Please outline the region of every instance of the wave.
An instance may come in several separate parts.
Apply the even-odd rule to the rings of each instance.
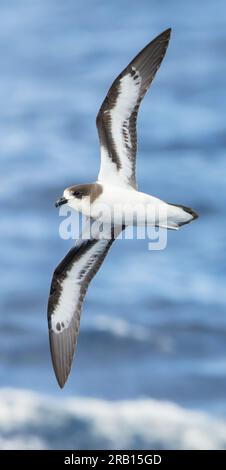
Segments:
[[[104,315],[99,314],[94,316],[93,315],[93,319],[89,320],[89,331],[92,327],[93,331],[103,333],[108,333],[116,337],[126,338],[130,338],[139,341],[149,340],[152,335],[148,328],[141,325],[137,323],[127,321],[123,318],[118,317],[114,316],[115,317]]]
[[[226,422],[199,411],[185,409],[170,402],[146,399],[111,402],[97,399],[76,397],[63,399],[39,394],[26,390],[3,388],[0,392],[0,449],[7,449],[134,449],[217,449],[224,449],[226,444]]]

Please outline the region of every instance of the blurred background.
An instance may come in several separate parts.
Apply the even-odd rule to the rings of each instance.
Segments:
[[[1,0],[0,53],[1,57],[0,78],[1,239],[0,248],[1,289],[0,294],[0,449],[112,448],[161,449],[217,449],[226,447],[226,254],[225,188],[226,162],[225,155],[226,5],[223,0],[200,2],[141,0],[137,3],[129,0],[66,0]],[[170,25],[173,31],[166,57],[141,107],[138,124],[139,144],[137,175],[140,189],[168,201],[193,207],[200,215],[199,220],[177,232],[169,232],[167,248],[163,251],[149,253],[146,240],[124,240],[116,242],[89,290],[84,306],[77,352],[72,373],[64,389],[60,390],[54,377],[49,352],[46,310],[52,271],[73,243],[61,240],[58,232],[60,219],[54,203],[68,185],[96,180],[99,163],[99,151],[95,120],[100,105],[112,81],[140,49]]]

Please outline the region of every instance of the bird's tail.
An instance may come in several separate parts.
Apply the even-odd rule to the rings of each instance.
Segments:
[[[160,221],[159,226],[160,227],[166,228],[168,229],[177,230],[182,226],[189,223],[194,220],[198,218],[198,214],[192,209],[188,207],[181,205],[177,205],[168,203],[167,206],[167,218],[166,222],[162,223]]]

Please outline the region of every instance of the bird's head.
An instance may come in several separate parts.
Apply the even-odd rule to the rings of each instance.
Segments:
[[[58,207],[64,204],[66,204],[70,207],[78,211],[81,211],[86,207],[90,205],[90,197],[93,184],[83,184],[81,185],[77,185],[69,187],[64,190],[63,196],[56,201],[55,206]]]

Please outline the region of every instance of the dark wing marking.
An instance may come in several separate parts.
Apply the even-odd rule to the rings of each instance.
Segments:
[[[163,59],[169,42],[171,29],[167,29],[146,46],[130,63],[116,79],[113,83],[101,107],[97,117],[97,125],[100,142],[101,152],[101,164],[98,178],[100,182],[107,182],[119,185],[129,185],[136,188],[136,180],[135,173],[137,144],[136,125],[138,111],[141,101],[150,85]]]

